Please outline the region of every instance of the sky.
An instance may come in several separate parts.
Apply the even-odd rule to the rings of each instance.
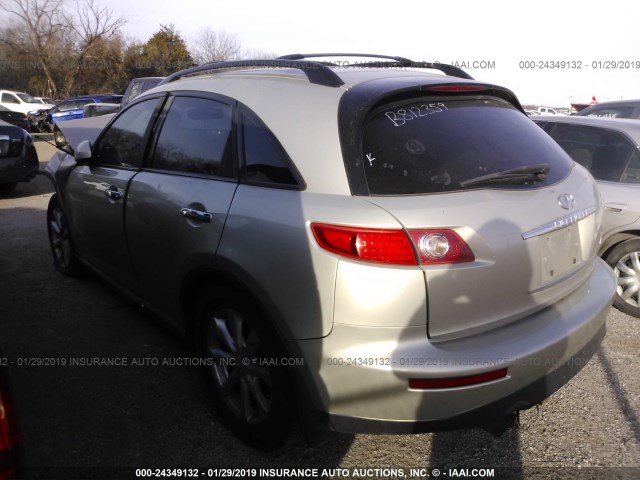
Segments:
[[[124,31],[126,36],[145,41],[163,25],[173,24],[186,40],[195,38],[202,29],[222,30],[236,35],[244,48],[263,50],[281,55],[293,53],[346,52],[371,53],[402,56],[418,61],[435,61],[458,64],[476,79],[498,84],[513,90],[522,103],[566,107],[572,102],[590,102],[593,95],[599,101],[640,98],[640,2],[613,0],[606,1],[542,0],[523,2],[457,0],[453,2],[421,0],[366,2],[362,1],[324,0],[320,2],[236,0],[183,0],[179,2],[163,2],[156,0],[97,0],[128,19]]]

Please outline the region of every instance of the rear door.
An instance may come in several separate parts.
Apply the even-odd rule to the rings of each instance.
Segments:
[[[179,318],[176,299],[185,273],[197,267],[212,265],[234,194],[238,185],[233,124],[234,106],[230,101],[216,97],[177,96],[171,98],[163,114],[164,119],[149,164],[133,179],[129,192],[131,201],[127,204],[126,225],[133,261],[141,284],[142,296],[154,309],[161,312],[169,319]]]
[[[148,138],[153,125],[153,121],[163,101],[163,97],[155,97],[133,105],[119,116],[105,130],[93,148],[93,157],[88,165],[80,166],[75,169],[69,179],[66,191],[68,210],[74,236],[74,243],[79,255],[101,273],[118,284],[122,288],[131,292],[137,292],[137,282],[131,265],[124,226],[124,217],[125,207],[131,200],[128,195],[129,183],[138,171],[142,163]]]

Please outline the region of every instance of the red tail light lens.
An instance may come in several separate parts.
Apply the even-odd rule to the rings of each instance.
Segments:
[[[507,373],[507,368],[475,375],[457,377],[430,379],[409,379],[409,388],[414,389],[439,389],[460,387],[484,383],[506,377]]]
[[[401,265],[412,265],[447,264],[469,262],[476,260],[473,253],[464,240],[454,230],[442,229],[412,229],[407,232],[399,229],[373,229],[313,223],[311,229],[318,244],[324,249],[343,256],[369,261]],[[419,263],[415,258],[418,251]]]
[[[408,231],[408,232],[419,254],[421,264],[425,265],[434,264],[447,264],[471,262],[475,260],[475,257],[468,245],[455,231],[446,229],[417,229]]]
[[[316,240],[321,247],[336,254],[369,261],[403,265],[417,265],[416,257],[410,241],[403,230],[383,229],[369,229],[353,227],[348,227],[313,223],[311,227]]]
[[[20,465],[19,453],[20,447],[20,443],[11,399],[9,382],[5,371],[0,370],[0,480],[17,478]]]

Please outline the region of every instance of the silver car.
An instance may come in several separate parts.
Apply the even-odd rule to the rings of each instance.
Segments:
[[[73,144],[74,157],[61,152],[50,160],[48,174],[57,186],[48,210],[49,235],[56,269],[71,275],[88,268],[163,319],[192,337],[210,375],[214,402],[222,420],[247,443],[268,448],[282,443],[296,414],[306,423],[349,432],[415,432],[467,427],[512,419],[516,411],[536,405],[568,381],[591,358],[605,334],[605,319],[616,286],[612,272],[598,256],[602,214],[599,194],[592,177],[527,117],[511,90],[476,81],[457,68],[385,56],[342,67],[295,55],[273,60],[220,62],[176,73],[129,104],[93,139]]]
[[[640,122],[636,120],[572,116],[564,118],[548,117],[538,117],[534,119],[576,162],[587,168],[594,177],[601,192],[604,206],[603,227],[603,241],[598,254],[613,268],[617,281],[617,288],[613,306],[628,314],[640,318]]]

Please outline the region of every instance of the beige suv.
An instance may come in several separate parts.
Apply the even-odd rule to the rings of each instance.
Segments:
[[[49,234],[56,268],[68,275],[86,267],[194,339],[210,378],[214,402],[223,422],[250,444],[276,447],[286,436],[296,411],[333,429],[352,432],[417,432],[501,422],[535,405],[566,383],[590,358],[601,342],[615,286],[611,270],[598,256],[601,217],[600,200],[593,178],[525,115],[516,97],[508,89],[474,80],[460,70],[443,64],[414,63],[407,59],[363,56],[346,66],[296,55],[273,60],[220,62],[178,72],[135,99],[94,138],[74,145],[74,158],[61,152],[49,162],[49,174],[57,186],[48,209]]]

